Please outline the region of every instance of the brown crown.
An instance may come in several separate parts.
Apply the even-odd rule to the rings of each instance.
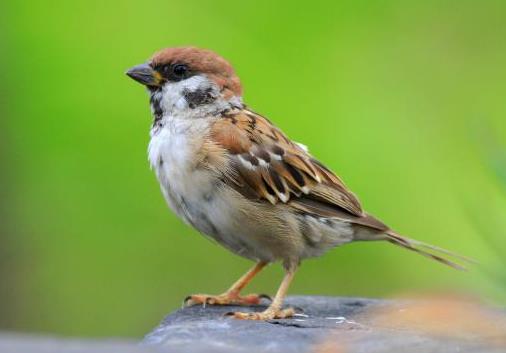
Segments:
[[[176,64],[174,63],[185,64],[194,72],[205,74],[216,83],[226,97],[237,96],[242,96],[242,87],[239,79],[236,75],[232,66],[222,57],[210,50],[193,47],[176,47],[163,49],[154,54],[151,60],[153,65]]]

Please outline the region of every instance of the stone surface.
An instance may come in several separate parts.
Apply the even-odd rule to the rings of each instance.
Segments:
[[[402,312],[404,305],[385,300],[319,297],[289,297],[286,303],[299,309],[304,313],[291,319],[273,320],[268,322],[242,321],[223,316],[226,312],[237,311],[263,310],[264,306],[252,307],[216,306],[196,306],[179,310],[167,316],[157,328],[145,337],[143,345],[160,348],[164,352],[187,352],[191,353],[206,352],[240,353],[245,352],[313,352],[317,353],[374,352],[446,353],[451,352],[506,352],[505,346],[492,345],[471,335],[455,337],[444,335],[434,335],[424,332],[391,326],[379,319],[375,313],[391,310]]]
[[[163,352],[161,348],[150,346],[141,346],[139,343],[132,340],[97,340],[75,339],[14,333],[2,332],[0,335],[0,352],[3,353],[117,353],[156,353]]]
[[[235,320],[224,316],[225,312],[241,310],[261,310],[266,307],[197,306],[178,310],[165,318],[161,324],[140,343],[135,340],[96,340],[74,339],[7,333],[0,333],[0,353],[216,353],[277,352],[290,353],[294,352],[331,353],[453,353],[485,353],[506,352],[506,313],[500,310],[485,308],[479,305],[462,305],[451,302],[427,305],[416,301],[395,301],[349,298],[309,297],[289,297],[286,303],[296,307],[305,314],[290,319],[265,322]]]

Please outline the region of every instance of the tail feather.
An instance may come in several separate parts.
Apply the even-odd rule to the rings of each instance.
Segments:
[[[467,271],[466,267],[461,265],[442,256],[445,255],[469,263],[475,263],[475,261],[466,257],[435,246],[402,236],[392,231],[388,231],[386,234],[386,240],[390,242],[429,258],[461,271]]]

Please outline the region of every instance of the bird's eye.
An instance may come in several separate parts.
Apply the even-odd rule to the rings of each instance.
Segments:
[[[172,71],[175,77],[179,79],[185,78],[188,72],[188,68],[186,65],[182,64],[177,64],[173,66]]]
[[[186,64],[165,64],[161,65],[158,65],[153,68],[160,73],[166,81],[177,82],[187,78],[192,75],[191,74],[190,70]]]

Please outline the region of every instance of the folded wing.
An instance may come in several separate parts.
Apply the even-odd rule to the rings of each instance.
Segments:
[[[365,215],[357,198],[334,173],[310,155],[304,147],[288,139],[281,131],[265,118],[248,110],[244,109],[226,113],[213,126],[211,133],[211,139],[218,145],[226,150],[230,159],[224,174],[230,183],[245,196],[262,200],[275,204],[279,202],[290,204],[301,209],[305,207],[313,212],[318,213],[318,204],[322,205],[322,216],[326,215],[331,216],[333,208],[338,215],[343,212],[352,217],[364,217]],[[304,200],[310,200],[306,206]]]

